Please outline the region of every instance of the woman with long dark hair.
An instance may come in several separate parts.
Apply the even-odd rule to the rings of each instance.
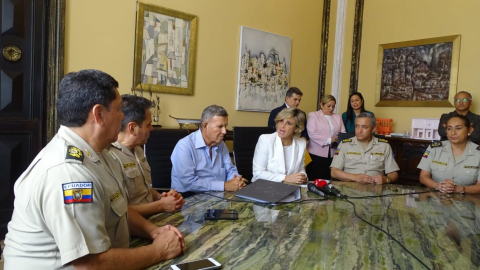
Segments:
[[[362,112],[366,112],[371,113],[375,118],[375,116],[372,112],[368,111],[365,110],[364,103],[364,99],[361,93],[359,92],[354,92],[349,95],[349,100],[347,108],[347,111],[342,114],[342,119],[347,133],[351,133],[355,132],[355,121],[358,114]]]

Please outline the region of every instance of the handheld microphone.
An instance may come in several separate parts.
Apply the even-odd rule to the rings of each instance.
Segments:
[[[344,195],[337,189],[331,184],[323,180],[318,179],[314,181],[314,183],[319,189],[325,193],[336,196],[340,198],[346,198],[346,196]]]
[[[312,184],[313,183],[308,183],[307,186],[308,190],[311,192],[316,194],[321,197],[326,198],[326,194],[319,190],[316,185]]]

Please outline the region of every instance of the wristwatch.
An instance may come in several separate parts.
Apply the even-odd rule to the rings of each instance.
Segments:
[[[386,183],[389,184],[390,182],[390,180],[387,176],[386,178]]]
[[[465,186],[460,186],[462,187],[462,191],[460,193],[461,195],[465,195]]]

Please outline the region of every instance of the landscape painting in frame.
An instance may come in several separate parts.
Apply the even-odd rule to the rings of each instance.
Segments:
[[[196,36],[197,20],[197,16],[141,2],[138,2],[137,15],[135,45],[135,55],[133,87],[136,90],[149,90],[156,92],[189,95],[193,95],[193,88],[195,68]]]
[[[403,42],[379,45],[377,69],[377,77],[376,106],[435,107],[442,107],[453,106],[453,100],[456,93],[460,46],[460,35],[451,36]]]
[[[282,105],[285,100],[285,94],[289,87],[290,64],[291,50],[291,38],[243,26],[242,25],[241,30],[239,60],[239,68],[237,92],[237,101],[236,110],[252,111],[269,112],[273,109]]]

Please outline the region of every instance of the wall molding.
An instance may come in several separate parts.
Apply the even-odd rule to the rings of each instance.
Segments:
[[[349,94],[353,93],[358,91],[358,81],[360,58],[361,46],[362,34],[363,20],[364,0],[356,0],[355,9],[354,26],[352,47],[351,68],[350,75],[350,79]]]
[[[328,52],[329,30],[330,14],[330,10],[331,0],[324,0],[323,8],[322,27],[321,39],[320,58],[319,74],[318,81],[317,106],[317,110],[321,109],[320,108],[320,102],[321,98],[325,93],[325,81],[327,68]]]
[[[47,32],[47,46],[46,56],[47,60],[45,76],[45,107],[45,138],[44,144],[48,143],[58,131],[59,126],[56,108],[56,102],[58,90],[60,82],[64,75],[64,53],[65,31],[66,0],[51,0],[46,2],[48,2],[47,13],[48,13]]]

